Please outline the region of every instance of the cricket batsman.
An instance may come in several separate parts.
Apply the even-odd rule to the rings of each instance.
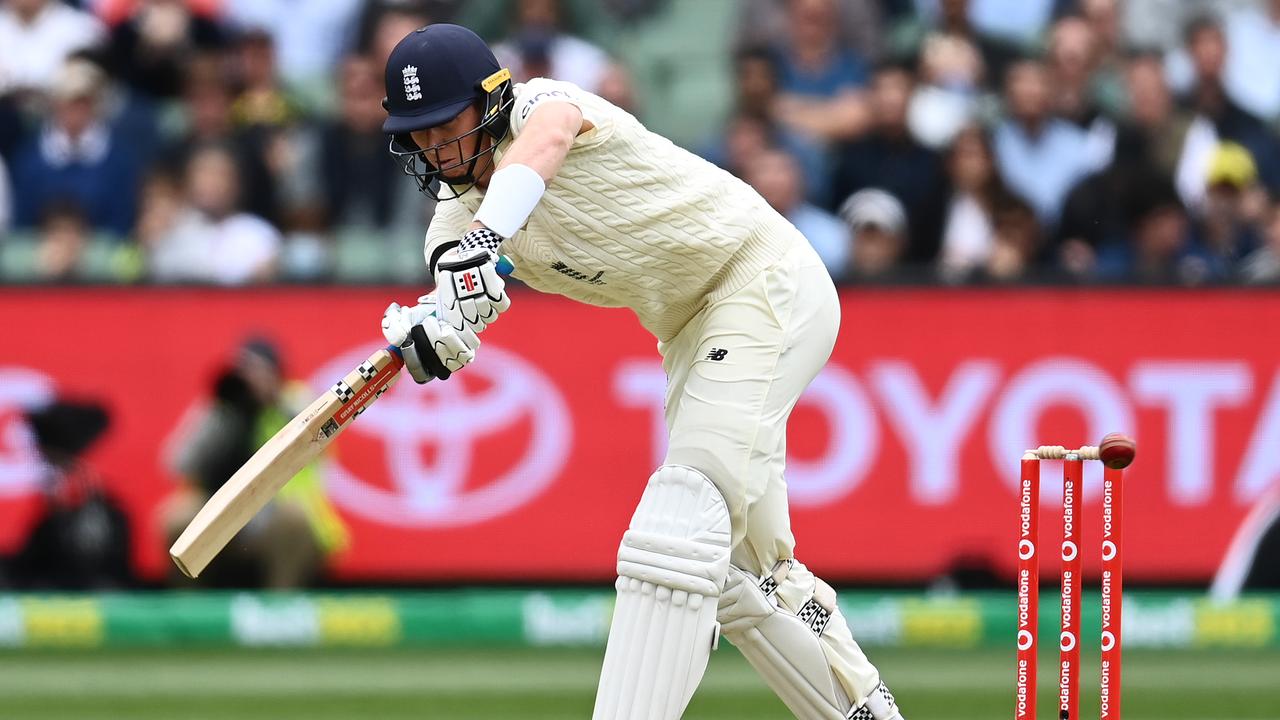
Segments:
[[[893,697],[851,635],[831,588],[794,557],[784,473],[786,423],[796,401],[830,356],[840,323],[838,297],[827,271],[804,237],[745,183],[646,129],[635,117],[572,84],[541,78],[517,85],[477,34],[456,25],[434,24],[411,33],[394,48],[385,70],[387,121],[390,149],[422,191],[440,202],[426,235],[425,258],[437,288],[413,307],[389,306],[381,322],[387,341],[402,348],[407,370],[418,383],[446,379],[475,358],[481,332],[512,304],[498,270],[501,255],[512,260],[516,277],[532,288],[598,306],[629,308],[657,341],[668,381],[665,408],[670,450],[650,478],[618,550],[617,598],[595,704],[595,720],[673,720],[682,716],[721,634],[734,644],[796,716],[805,720],[902,720]],[[547,327],[544,332],[560,335],[569,362],[583,351],[574,327]]]

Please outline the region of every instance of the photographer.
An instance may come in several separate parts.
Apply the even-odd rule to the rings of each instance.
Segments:
[[[167,502],[161,513],[168,545],[173,542],[211,495],[249,459],[255,451],[301,409],[289,400],[278,351],[269,341],[253,339],[243,343],[230,366],[219,373],[213,385],[211,402],[181,441],[173,459],[174,471],[184,480],[184,487]],[[210,583],[222,586],[286,589],[313,585],[322,578],[326,557],[347,545],[347,528],[328,502],[315,465],[301,471],[232,541],[204,577]],[[172,580],[180,584],[186,580],[175,571]]]

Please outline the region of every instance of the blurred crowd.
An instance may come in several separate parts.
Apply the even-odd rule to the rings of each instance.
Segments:
[[[804,233],[839,280],[965,283],[1046,281],[1184,284],[1280,282],[1280,0],[277,0],[0,0],[0,280],[7,282],[423,282],[422,235],[434,207],[400,173],[380,132],[383,62],[402,35],[429,22],[455,21],[482,32],[519,80],[542,75],[568,80],[611,101],[748,182]]]

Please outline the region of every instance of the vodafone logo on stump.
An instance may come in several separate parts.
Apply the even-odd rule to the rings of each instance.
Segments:
[[[379,447],[387,482],[373,482],[369,462],[345,463],[342,448],[324,463],[329,496],[347,511],[382,524],[417,529],[456,527],[484,522],[514,511],[547,490],[569,459],[573,424],[563,396],[542,372],[516,355],[486,343],[482,355],[462,373],[421,386],[404,376],[345,431],[339,442],[372,444]],[[371,349],[363,345],[336,357],[312,374],[311,386],[323,389],[367,356]],[[481,453],[488,457],[500,455],[505,467],[491,475],[482,471]],[[508,441],[518,427],[521,442]]]

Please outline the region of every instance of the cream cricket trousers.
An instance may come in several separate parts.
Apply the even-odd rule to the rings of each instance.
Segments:
[[[731,564],[760,578],[770,574],[778,563],[793,559],[794,538],[791,531],[784,475],[787,419],[801,394],[829,359],[840,324],[839,300],[831,279],[816,252],[801,240],[773,265],[737,292],[702,309],[674,338],[659,345],[668,382],[664,415],[670,438],[665,463],[692,467],[704,473],[723,492],[732,520]],[[880,682],[878,673],[858,647],[841,615],[835,614],[821,637],[833,672],[854,702],[866,697]],[[795,609],[814,595],[817,579],[798,561],[776,591],[778,599]]]

